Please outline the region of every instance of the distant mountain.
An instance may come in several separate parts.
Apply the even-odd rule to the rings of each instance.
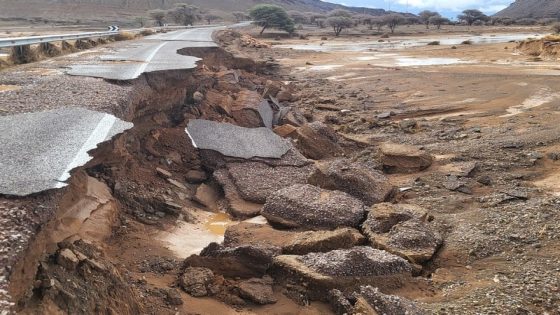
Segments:
[[[102,23],[112,21],[117,22],[130,20],[135,16],[146,15],[146,11],[156,9],[167,9],[172,7],[177,3],[189,3],[208,10],[220,11],[226,14],[236,11],[244,11],[260,3],[268,3],[280,5],[288,10],[295,10],[303,12],[327,12],[338,8],[346,9],[356,12],[377,15],[382,15],[387,13],[384,9],[379,9],[348,7],[318,0],[268,0],[262,1],[252,0],[124,0],[0,0],[0,19],[7,20],[28,19],[43,20],[88,22],[95,21]]]
[[[495,14],[495,16],[499,17],[522,18],[560,18],[560,0],[517,0],[505,9]]]

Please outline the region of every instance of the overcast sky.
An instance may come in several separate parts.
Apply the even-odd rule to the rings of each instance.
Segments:
[[[508,6],[514,0],[326,0],[329,2],[339,3],[351,6],[357,6],[388,9],[405,12],[408,4],[408,12],[415,13],[426,9],[440,12],[449,17],[453,18],[460,12],[466,9],[478,9],[489,15],[493,14]]]

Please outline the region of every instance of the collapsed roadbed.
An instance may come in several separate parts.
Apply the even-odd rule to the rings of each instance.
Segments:
[[[426,314],[432,310],[420,301],[446,290],[432,283],[433,272],[441,266],[468,269],[462,252],[438,259],[452,229],[467,229],[441,220],[427,201],[422,206],[410,203],[407,193],[429,185],[419,180],[417,187],[396,187],[387,176],[424,174],[437,160],[423,148],[392,143],[374,144],[332,129],[348,118],[348,112],[335,107],[333,99],[315,95],[304,100],[326,110],[317,113],[301,104],[302,87],[278,79],[273,60],[259,61],[231,54],[240,46],[252,48],[266,46],[229,30],[217,34],[223,48],[190,48],[179,52],[202,58],[197,68],[189,71],[171,71],[145,74],[129,84],[129,97],[109,110],[119,118],[133,122],[135,126],[89,152],[94,159],[73,171],[67,187],[22,198],[1,197],[2,223],[19,229],[2,232],[2,263],[6,263],[1,293],[13,303],[11,310],[24,314],[51,313],[74,314],[108,313],[119,314],[234,314],[241,310],[258,314]],[[445,183],[446,191],[469,195],[478,164],[457,161]],[[496,204],[527,200],[527,194],[508,192]],[[493,243],[475,248],[470,256],[485,256]],[[398,127],[410,132],[420,127],[414,122]],[[371,124],[361,119],[352,122],[358,128]],[[456,208],[464,199],[453,197]],[[447,201],[434,201],[439,207]],[[452,239],[454,246],[463,241]]]

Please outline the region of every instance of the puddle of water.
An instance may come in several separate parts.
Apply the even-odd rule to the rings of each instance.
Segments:
[[[396,65],[401,66],[423,66],[442,65],[463,64],[472,63],[472,61],[467,61],[457,58],[420,58],[403,57],[399,58],[396,58]]]
[[[537,107],[543,105],[552,101],[555,99],[560,97],[560,93],[553,93],[548,89],[542,89],[534,95],[526,99],[522,104],[510,107],[506,109],[507,113],[499,117],[509,117],[517,115],[526,111],[529,109]]]
[[[20,90],[22,88],[21,86],[13,85],[0,85],[0,93],[4,92]]]
[[[523,33],[519,34],[488,34],[476,36],[462,35],[451,36],[444,38],[440,37],[402,40],[403,39],[393,39],[382,42],[375,41],[363,42],[356,42],[351,44],[338,42],[328,42],[321,44],[305,44],[283,45],[277,45],[273,47],[302,50],[311,50],[320,52],[337,51],[365,51],[377,49],[382,50],[398,49],[402,48],[411,47],[425,46],[430,42],[439,41],[441,45],[459,45],[463,42],[468,40],[475,44],[482,44],[505,43],[512,41],[524,40],[530,37],[535,38],[539,38],[545,35],[537,35],[530,33]]]
[[[226,228],[230,225],[235,224],[226,213],[212,213],[199,211],[193,214],[197,220],[202,223],[195,224],[186,222],[178,222],[177,226],[171,230],[160,232],[157,238],[163,242],[168,249],[175,253],[178,258],[183,259],[198,253],[212,242],[219,243],[223,241]]]
[[[211,233],[219,236],[223,236],[228,226],[234,224],[231,219],[229,215],[225,213],[217,213],[213,215],[212,215],[204,225],[205,228]]]
[[[319,71],[328,71],[333,70],[337,68],[344,66],[342,65],[334,65],[330,64],[332,65],[322,65],[303,67],[299,67],[295,69],[300,70]]]

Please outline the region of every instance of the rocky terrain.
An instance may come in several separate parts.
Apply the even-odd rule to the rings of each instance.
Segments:
[[[498,17],[523,18],[557,18],[560,12],[560,1],[556,0],[517,0],[503,10],[494,15]]]
[[[68,187],[23,198],[0,196],[2,225],[10,228],[0,233],[3,269],[0,278],[1,311],[28,314],[238,314],[560,314],[559,217],[558,178],[560,154],[557,99],[560,83],[550,77],[557,65],[540,62],[513,50],[511,43],[393,49],[390,53],[369,48],[364,51],[309,51],[278,47],[277,39],[266,43],[230,30],[215,34],[221,48],[190,49],[182,52],[203,58],[196,70],[151,73],[127,84],[80,78],[70,79],[68,92],[59,93],[56,85],[67,62],[63,58],[2,71],[0,80],[22,88],[0,93],[0,102],[8,104],[2,114],[12,114],[47,108],[68,106],[69,93],[83,89],[79,106],[106,111],[134,123],[134,127],[90,152],[94,159],[72,172]],[[342,46],[377,43],[388,39],[358,37],[338,39],[323,37],[283,40],[282,45]],[[425,65],[427,61],[455,60],[456,55],[473,58],[467,63]],[[24,102],[39,90],[48,102]],[[112,97],[100,103],[96,94],[110,93]],[[65,58],[87,58],[82,54]]]
[[[135,16],[145,16],[148,10],[173,8],[174,4],[185,1],[173,0],[83,0],[78,1],[56,0],[0,0],[0,6],[4,9],[0,10],[0,19],[11,21],[16,21],[20,19],[31,21],[35,20],[40,21],[45,20],[53,22],[70,23],[75,23],[79,24],[87,22],[89,24],[113,22],[131,22]],[[376,9],[352,7],[348,7],[318,0],[273,0],[264,2],[280,5],[288,10],[295,10],[303,12],[327,12],[335,9],[342,8],[361,13],[365,11],[374,15],[381,15],[387,13],[382,9]],[[245,11],[263,1],[243,0],[193,0],[188,2],[203,9],[210,10],[225,16],[236,11]]]

